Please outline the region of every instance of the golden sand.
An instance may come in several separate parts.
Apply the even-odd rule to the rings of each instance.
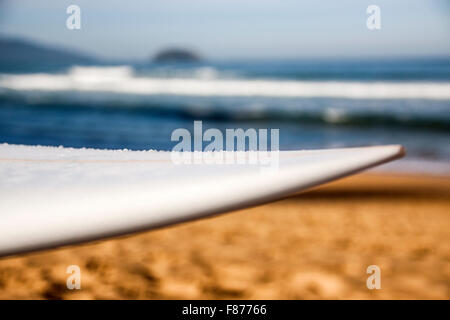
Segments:
[[[54,298],[75,299],[204,299],[208,298],[257,299],[423,299],[450,299],[450,179],[412,176],[364,174],[338,181],[303,194],[293,196],[281,201],[212,218],[121,238],[26,255],[0,259],[0,299]],[[70,265],[80,265],[82,290],[67,290],[66,285],[66,268]],[[369,290],[366,286],[366,267],[377,264],[381,269],[381,290]]]

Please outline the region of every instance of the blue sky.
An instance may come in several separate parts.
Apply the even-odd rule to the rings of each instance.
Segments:
[[[0,8],[0,34],[23,37],[80,50],[113,59],[141,59],[149,57],[161,49],[172,46],[192,48],[211,59],[262,58],[352,57],[359,56],[405,56],[450,55],[450,3],[445,0],[315,0],[305,1],[291,0],[80,0],[5,0]],[[65,23],[67,18],[66,9],[70,4],[78,4],[81,9],[82,30],[67,30]],[[366,27],[366,7],[372,3],[381,7],[381,30],[369,31]]]

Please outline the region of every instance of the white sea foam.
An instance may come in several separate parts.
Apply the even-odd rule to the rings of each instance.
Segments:
[[[22,91],[43,91],[47,92],[60,91],[93,92],[105,92],[138,95],[164,95],[252,97],[250,96],[296,98],[307,97],[326,97],[356,99],[417,99],[450,100],[450,82],[388,82],[384,81],[370,82],[344,81],[303,81],[235,79],[219,79],[209,71],[207,76],[192,78],[164,78],[148,77],[136,75],[130,66],[119,66],[117,67],[74,67],[64,74],[37,73],[33,74],[0,74],[0,88]]]

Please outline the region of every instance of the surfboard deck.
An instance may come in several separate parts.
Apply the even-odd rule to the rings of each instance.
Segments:
[[[193,160],[189,164],[175,161],[171,152],[84,149],[1,144],[0,149],[0,256],[27,252],[111,237],[161,227],[272,201],[288,195],[383,163],[403,156],[405,150],[399,145],[305,151],[282,151],[274,153],[256,153],[257,163],[249,163],[250,153],[244,153],[243,163],[235,163],[241,153],[215,153],[215,160],[207,162],[206,153],[183,153]],[[216,159],[226,159],[226,155],[234,158],[231,164]]]

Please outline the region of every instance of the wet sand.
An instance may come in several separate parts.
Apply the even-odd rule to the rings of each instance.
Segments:
[[[0,299],[206,299],[210,298],[255,299],[450,299],[450,179],[400,175],[362,174],[331,183],[317,189],[266,205],[238,211],[208,219],[107,241],[0,259]],[[67,290],[66,285],[66,267],[77,264],[81,269],[81,290]],[[381,269],[381,290],[369,290],[366,286],[366,267],[377,264]]]

